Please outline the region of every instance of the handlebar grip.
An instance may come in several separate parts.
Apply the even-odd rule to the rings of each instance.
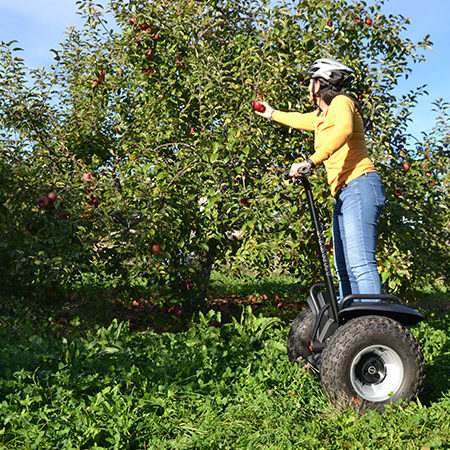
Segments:
[[[303,176],[308,176],[311,172],[312,168],[309,166],[303,166],[298,169],[297,174]],[[290,172],[284,172],[283,177],[286,180],[288,180],[292,178],[290,174]]]

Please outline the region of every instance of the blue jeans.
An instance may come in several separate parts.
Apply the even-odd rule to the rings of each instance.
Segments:
[[[345,187],[339,191],[336,197],[333,219],[333,236],[335,265],[339,280],[340,296],[341,300],[348,294],[381,294],[381,282],[376,263],[377,222],[385,201],[385,193],[383,184],[379,176],[375,171],[363,175],[352,181]]]

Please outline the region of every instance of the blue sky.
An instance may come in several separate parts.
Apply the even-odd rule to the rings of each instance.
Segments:
[[[413,72],[410,78],[397,89],[398,93],[406,92],[410,89],[424,84],[428,85],[429,97],[423,98],[413,113],[413,123],[410,127],[410,131],[417,136],[423,131],[430,131],[434,123],[434,114],[431,110],[431,101],[439,97],[450,102],[450,0],[387,0],[382,10],[386,13],[401,14],[411,19],[411,25],[406,35],[415,41],[430,33],[434,45],[432,51],[427,51],[427,62],[413,67]],[[76,14],[77,8],[74,0],[0,0],[0,41],[18,40],[20,47],[24,49],[23,56],[28,67],[38,67],[51,65],[53,55],[48,49],[57,47],[64,40],[66,27],[81,24],[81,18]]]

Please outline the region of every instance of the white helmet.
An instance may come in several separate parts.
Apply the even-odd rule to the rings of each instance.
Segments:
[[[307,71],[301,72],[304,75],[312,78],[313,79],[319,79],[332,87],[339,88],[344,86],[350,82],[353,78],[354,70],[343,64],[338,61],[328,58],[324,58],[316,61],[311,65]]]

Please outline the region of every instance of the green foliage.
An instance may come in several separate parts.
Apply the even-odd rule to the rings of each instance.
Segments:
[[[389,202],[381,232],[380,262],[384,282],[395,291],[416,280],[436,279],[448,272],[448,171],[448,104],[439,103],[440,117],[436,129],[408,150],[412,169],[403,171],[399,152],[405,147],[408,116],[421,90],[396,100],[391,90],[411,70],[410,64],[424,60],[423,51],[431,44],[428,37],[416,44],[401,36],[408,24],[407,18],[383,15],[383,5],[305,0],[284,5],[243,0],[198,2],[185,0],[151,2],[111,0],[98,5],[86,0],[78,3],[87,23],[81,29],[70,29],[66,41],[55,51],[55,65],[47,69],[27,70],[13,42],[0,46],[0,162],[2,187],[0,213],[0,272],[13,288],[32,285],[50,288],[90,279],[119,289],[142,285],[164,304],[179,300],[180,292],[187,303],[197,307],[204,299],[213,263],[237,272],[270,273],[275,270],[299,277],[305,284],[317,279],[318,270],[307,211],[298,205],[298,185],[284,182],[280,174],[297,158],[312,152],[312,136],[263,122],[250,109],[252,99],[263,97],[281,109],[308,110],[298,78],[298,69],[323,56],[337,57],[357,69],[355,92],[374,128],[368,135],[374,158],[389,188]],[[331,203],[322,170],[312,177],[315,195],[325,222],[330,223]],[[44,207],[36,205],[36,198],[45,196],[54,191],[58,198]],[[417,176],[430,169],[433,178]],[[82,179],[90,172],[93,179]]]
[[[408,143],[403,139],[394,140],[395,152],[389,156],[390,163],[382,166],[382,173],[387,182],[387,207],[380,225],[381,257],[381,272],[383,280],[393,289],[403,288],[405,283],[421,281],[427,279],[436,281],[442,285],[448,284],[449,260],[445,257],[450,245],[450,212],[447,200],[449,189],[449,138],[450,134],[449,104],[442,101],[435,102],[435,111],[438,115],[436,125],[429,134],[423,134],[421,141],[416,140]]]
[[[421,447],[446,448],[450,434],[448,415],[450,405],[448,367],[450,355],[448,331],[449,313],[426,313],[429,319],[414,330],[425,355],[429,380],[420,401],[388,410],[381,414],[370,411],[362,417],[350,411],[339,412],[332,408],[322,391],[318,380],[303,369],[289,364],[285,346],[288,328],[275,319],[253,315],[249,309],[244,309],[240,317],[219,328],[220,314],[210,311],[197,317],[186,332],[176,334],[130,333],[124,322],[113,321],[110,326],[60,335],[57,329],[28,314],[24,317],[18,311],[3,307],[0,334],[2,361],[0,368],[1,413],[0,418],[0,444],[6,448],[66,449],[71,448],[313,448],[372,448],[409,449]]]

